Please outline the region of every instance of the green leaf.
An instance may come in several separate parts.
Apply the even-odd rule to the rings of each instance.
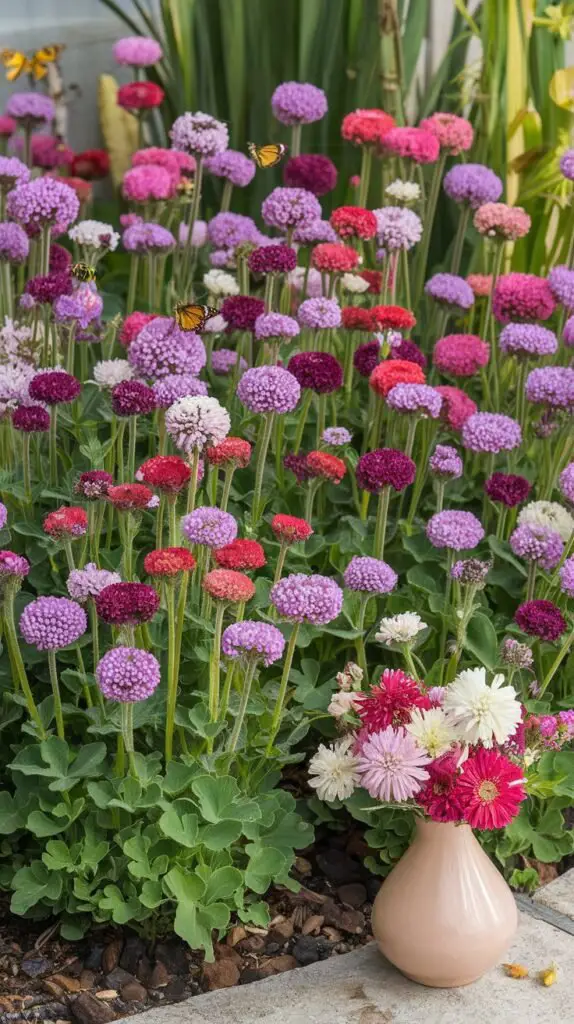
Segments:
[[[242,827],[241,823],[236,821],[226,820],[204,827],[199,834],[199,842],[211,850],[217,852],[227,848],[238,839],[242,833]]]
[[[187,766],[176,761],[170,761],[166,771],[163,787],[164,792],[171,796],[175,796],[187,789],[189,789],[191,782],[196,774],[196,769]]]
[[[216,869],[210,876],[207,883],[203,900],[208,904],[231,896],[239,887],[242,883],[243,879],[242,873],[237,869],[229,866]]]
[[[164,892],[167,885],[167,891],[179,901],[187,904],[196,903],[202,898],[205,891],[205,884],[198,876],[183,871],[177,867],[173,867],[165,876],[163,880],[164,886]]]
[[[59,898],[62,888],[62,879],[60,875],[50,872],[41,861],[33,861],[30,866],[19,869],[15,874],[12,881],[14,890],[10,906],[13,913],[21,915],[26,913],[31,907],[46,899],[51,905]]]
[[[188,800],[181,800],[176,802],[163,812],[158,822],[160,828],[165,836],[188,848],[196,847],[198,840],[198,815],[193,813],[184,813],[184,808],[193,807]]]
[[[246,887],[258,893],[265,893],[273,880],[284,872],[287,864],[287,860],[282,852],[269,846],[265,847],[254,844],[247,844],[245,849],[250,858],[244,876],[244,882]]]
[[[21,828],[23,828],[26,820],[21,811],[16,798],[11,796],[6,790],[0,791],[0,835],[9,835]]]
[[[260,817],[260,809],[255,801],[241,797],[238,785],[234,778],[230,776],[213,777],[207,774],[194,780],[191,787],[199,802],[202,815],[209,822],[215,824],[223,820],[253,821]]]
[[[465,648],[477,657],[480,663],[492,672],[498,663],[498,652],[499,646],[496,632],[490,619],[480,612],[476,612],[471,619],[467,629]]]
[[[97,770],[102,764],[106,756],[106,745],[102,742],[98,742],[82,746],[69,771],[70,776],[77,778],[82,778],[98,774]]]
[[[62,841],[53,840],[46,844],[46,849],[42,856],[42,861],[47,868],[52,871],[68,871],[73,870],[75,861],[67,844]]]
[[[65,819],[56,820],[39,809],[30,813],[27,819],[26,824],[27,829],[39,838],[43,838],[51,835],[55,835],[64,831],[68,828],[69,820]]]

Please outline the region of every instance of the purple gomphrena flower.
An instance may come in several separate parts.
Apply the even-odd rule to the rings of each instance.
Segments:
[[[12,222],[0,222],[0,262],[7,262],[15,264],[23,263],[27,259],[29,251],[29,242],[28,237],[23,229],[19,225]]]
[[[557,266],[552,269],[548,275],[548,282],[554,298],[570,312],[574,311],[574,271],[566,266]]]
[[[120,38],[113,46],[113,57],[119,65],[137,67],[144,67],[151,66],[161,60],[163,56],[163,52],[159,43],[154,38],[139,35]]]
[[[568,501],[574,504],[574,462],[570,462],[561,473],[559,479],[559,484],[561,492]]]
[[[385,487],[389,486],[398,492],[402,491],[413,482],[416,474],[416,465],[412,459],[402,451],[390,448],[382,448],[368,452],[360,458],[357,465],[356,474],[357,483],[360,488],[371,493],[378,493]]]
[[[329,427],[324,430],[321,438],[324,444],[333,447],[340,447],[351,443],[353,435],[344,427]]]
[[[69,574],[66,585],[71,598],[83,605],[91,598],[95,598],[106,586],[122,582],[119,573],[98,568],[95,563],[91,562],[85,565],[83,569],[72,570]]]
[[[6,506],[0,501],[0,530],[4,529],[6,525],[8,518],[8,512]]]
[[[255,174],[256,168],[254,162],[242,152],[231,149],[227,149],[205,160],[205,170],[217,177],[224,178],[236,187],[245,187],[250,184]]]
[[[326,195],[336,187],[338,174],[337,168],[330,158],[321,154],[302,154],[302,155],[288,159],[284,165],[283,178],[284,184],[289,187],[302,188],[311,192],[316,196]],[[324,241],[336,241],[337,236],[333,229],[329,226],[332,235],[319,240]],[[318,222],[325,224],[329,222]]]
[[[138,222],[127,227],[122,234],[122,244],[126,251],[140,254],[153,253],[166,254],[175,248],[176,244],[175,238],[171,231],[159,224],[151,222]]]
[[[277,582],[271,589],[271,601],[280,616],[299,623],[306,622],[316,626],[324,625],[337,618],[341,611],[343,602],[343,592],[333,579],[319,575],[307,576],[303,574],[291,574]]]
[[[55,651],[77,641],[87,630],[87,617],[83,608],[74,601],[64,597],[47,596],[35,599],[26,606],[19,620],[20,631],[26,643],[33,645],[39,650]]]
[[[177,400],[167,411],[165,415],[166,429],[177,448],[189,454],[196,449],[202,450],[206,445],[217,445],[227,437],[231,424],[229,413],[214,397],[188,396]]]
[[[503,186],[501,179],[489,168],[483,165],[467,163],[454,165],[445,176],[443,183],[444,192],[457,203],[464,203],[475,209],[488,202],[496,202],[502,194]]]
[[[301,352],[292,357],[288,365],[288,370],[297,380],[301,388],[307,388],[318,394],[329,394],[339,389],[343,382],[343,368],[337,359],[329,353],[317,352]]]
[[[249,242],[259,246],[262,237],[261,233],[252,218],[231,212],[222,212],[217,214],[209,221],[207,229],[208,239],[216,249],[225,250],[233,250],[243,242]]]
[[[563,176],[569,180],[574,181],[574,149],[568,149],[562,156],[560,160],[560,170]]]
[[[485,532],[478,518],[468,511],[452,510],[446,510],[437,513],[431,517],[426,526],[426,534],[431,544],[437,548],[445,548],[456,551],[475,548],[484,537]]]
[[[186,112],[175,120],[169,132],[173,148],[180,151],[191,154],[197,158],[214,156],[225,151],[228,147],[229,136],[227,125],[211,116],[201,112],[192,113]]]
[[[559,571],[561,591],[570,597],[574,597],[574,557],[566,559]]]
[[[377,221],[377,238],[379,245],[388,251],[409,250],[422,238],[422,223],[418,215],[408,208],[390,206],[373,210]]]
[[[26,558],[13,552],[5,550],[0,550],[0,586],[4,586],[10,576],[19,581],[28,574],[30,570],[30,564]]]
[[[499,337],[499,346],[502,351],[509,355],[529,357],[540,357],[553,354],[557,351],[558,341],[554,332],[549,329],[537,324],[517,323],[509,323],[502,330]]]
[[[320,219],[322,213],[320,204],[315,196],[310,192],[303,189],[283,187],[277,187],[265,198],[261,209],[263,220],[267,226],[286,231],[304,222]]]
[[[280,367],[274,366],[262,366],[247,370],[240,379],[237,389],[237,395],[241,402],[249,411],[262,413],[271,412],[284,413],[292,411],[296,406],[300,398],[301,390],[299,383],[292,373]]]
[[[179,329],[174,319],[165,317],[158,317],[146,324],[131,343],[128,350],[128,361],[139,376],[154,380],[174,374],[198,375],[206,364],[206,353],[204,344],[199,336],[192,332],[185,332]]]
[[[562,334],[562,337],[565,347],[574,347],[574,316],[570,316],[565,322]]]
[[[50,415],[48,411],[41,406],[35,405],[21,406],[15,409],[12,416],[12,423],[15,429],[27,433],[34,433],[47,432],[50,427]]]
[[[152,387],[158,408],[166,409],[175,403],[178,399],[189,396],[207,396],[207,384],[190,373],[185,374],[169,374],[154,382]]]
[[[271,103],[272,111],[275,118],[283,124],[288,126],[308,124],[322,119],[327,112],[328,107],[326,93],[314,84],[288,81],[279,85],[272,94]]]
[[[12,191],[7,197],[7,211],[10,217],[24,226],[30,234],[36,234],[45,226],[51,226],[54,233],[63,233],[78,216],[80,205],[75,191],[67,185],[53,178],[45,176],[33,180]]]
[[[454,447],[446,445],[437,445],[432,455],[429,460],[429,469],[432,474],[443,479],[456,479],[461,477],[463,472],[463,462],[457,451]]]
[[[535,404],[542,404],[557,409],[571,410],[574,405],[574,368],[559,366],[537,367],[530,372],[526,381],[525,391],[527,400]]]
[[[425,285],[425,293],[439,303],[453,309],[465,311],[469,310],[474,303],[474,294],[470,286],[465,279],[456,274],[444,273],[437,273],[430,278]]]
[[[318,219],[311,221],[300,223],[295,229],[293,236],[293,242],[302,245],[313,245],[321,243],[338,243],[338,236],[328,221]]]
[[[54,405],[73,402],[79,395],[81,391],[81,382],[76,378],[62,369],[56,370],[43,370],[38,372],[31,381],[28,389],[29,397],[34,401]]]
[[[471,586],[478,589],[484,589],[486,578],[492,566],[492,562],[488,561],[483,561],[473,558],[456,561],[451,569],[450,575],[453,579],[457,579],[462,586]]]
[[[531,490],[532,486],[524,476],[495,472],[485,481],[484,488],[491,501],[500,503],[509,508],[514,507],[526,500]]]
[[[280,313],[272,312],[264,313],[258,317],[255,323],[255,336],[257,340],[283,339],[291,339],[297,336],[300,331],[299,325],[295,319],[289,316]]]
[[[9,191],[14,188],[24,184],[28,182],[30,178],[30,170],[24,163],[15,157],[9,157],[0,155],[0,191]]]
[[[339,304],[335,299],[321,298],[312,298],[303,301],[299,307],[297,315],[300,325],[305,328],[314,329],[327,329],[339,327],[341,323],[341,310]]]
[[[70,323],[75,322],[84,331],[93,320],[98,318],[99,314],[97,309],[90,305],[87,305],[82,301],[78,290],[70,295],[66,294],[58,296],[53,305],[54,318],[59,323]]]
[[[509,541],[511,549],[517,556],[529,561],[536,561],[544,571],[552,571],[560,561],[564,547],[560,534],[550,528],[533,524],[525,524],[517,527],[511,534]]]
[[[43,122],[52,122],[55,116],[55,108],[53,100],[48,96],[37,91],[14,93],[9,97],[5,109],[5,114],[19,121],[32,125],[37,125]]]
[[[523,632],[549,642],[555,642],[567,630],[567,623],[559,608],[552,601],[541,599],[535,599],[521,604],[515,614],[515,621]]]
[[[389,408],[401,413],[415,413],[435,419],[439,417],[443,401],[441,395],[433,388],[425,384],[399,383],[390,390],[386,397],[386,402]]]
[[[478,452],[498,453],[515,449],[522,443],[522,431],[517,421],[503,414],[481,412],[477,412],[467,419],[462,428],[462,442],[464,447],[471,451]]]
[[[226,657],[247,662],[262,661],[265,666],[271,665],[282,657],[285,645],[285,640],[282,633],[276,626],[252,620],[245,620],[231,624],[225,629],[222,636],[221,647]]]
[[[156,689],[160,682],[160,664],[154,655],[142,649],[123,646],[119,646],[108,651],[99,661],[95,671],[96,681],[103,695],[109,700],[121,703],[133,703],[147,699]]]
[[[367,556],[355,556],[350,561],[343,575],[345,586],[351,590],[371,594],[383,594],[390,593],[396,586],[398,579],[396,572],[383,560]]]
[[[216,507],[203,506],[184,516],[181,520],[181,531],[190,543],[202,545],[216,549],[224,546],[236,539],[238,529],[236,520],[230,513],[223,511]]]
[[[282,244],[261,246],[253,250],[248,257],[248,266],[252,273],[265,274],[277,274],[288,273],[295,269],[297,262],[297,256],[295,250],[286,244]]]
[[[241,375],[248,367],[247,361],[234,350],[226,348],[222,348],[212,352],[211,357],[211,370],[217,376],[227,376],[236,365],[239,358],[239,370]]]
[[[156,400],[153,390],[142,382],[133,380],[124,380],[113,388],[111,394],[111,403],[113,412],[119,416],[132,416],[152,413],[156,408]]]

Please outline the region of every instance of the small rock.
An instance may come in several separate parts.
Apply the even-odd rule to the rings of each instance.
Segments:
[[[79,977],[84,966],[83,960],[77,957],[70,962],[66,962],[65,966],[66,972],[67,977],[79,978]]]
[[[308,875],[312,873],[312,864],[306,859],[297,855],[294,865],[294,869],[300,874],[304,876]]]
[[[30,978],[34,978],[44,974],[51,973],[55,967],[51,960],[41,957],[30,957],[24,959],[21,963],[20,970]]]
[[[365,929],[365,916],[358,910],[344,909],[341,914],[340,921],[340,927],[342,931],[352,934],[361,934]]]
[[[147,999],[147,992],[143,985],[142,985],[134,979],[121,987],[120,994],[122,999],[127,1002],[139,1002],[144,1003]]]
[[[186,979],[182,977],[178,977],[171,980],[168,984],[162,991],[166,1002],[179,1002],[185,1000],[189,994],[187,986]]]
[[[186,975],[187,976],[189,972],[189,963],[186,949],[182,942],[173,941],[158,943],[155,950],[156,958],[169,965],[171,973]]]
[[[149,980],[149,986],[147,987],[154,989],[164,987],[169,983],[171,977],[166,967],[163,962],[159,961],[154,964]]]
[[[238,967],[230,959],[225,959],[203,965],[203,977],[207,984],[207,988],[211,991],[223,988],[232,987],[238,983],[240,975]]]
[[[92,989],[96,978],[96,973],[92,970],[84,969],[81,973],[79,978],[80,988],[82,990],[88,990]]]
[[[273,968],[273,973],[283,973],[295,968],[298,967],[298,962],[294,956],[285,954],[273,958],[268,961],[267,962],[266,966]]]
[[[241,985],[248,984],[259,981],[274,975],[275,973],[272,968],[271,969],[267,963],[258,968],[247,968],[241,972],[240,983]]]
[[[71,1005],[71,1012],[74,1019],[80,1024],[106,1024],[115,1019],[115,1014],[111,1008],[96,998],[90,993],[86,992],[78,995]]]
[[[103,951],[101,962],[102,971],[107,974],[114,970],[118,965],[123,946],[123,939],[120,937],[115,937],[108,944]],[[86,966],[92,966],[85,963]]]
[[[100,945],[94,945],[89,948],[84,958],[84,968],[98,972],[102,966],[104,947]]]
[[[331,949],[331,944],[321,937],[305,936],[301,936],[293,948],[292,953],[300,965],[305,966],[316,962],[321,959],[325,959],[330,955]]]
[[[45,979],[42,983],[43,989],[50,995],[56,998],[56,999],[60,999],[64,994],[64,989],[60,987],[57,983],[50,979]]]
[[[117,998],[118,994],[117,990],[113,989],[104,989],[98,990],[95,994],[98,999],[108,1002],[113,1000]]]
[[[357,858],[362,861],[372,852],[360,832],[353,832],[344,849],[349,856]]]
[[[62,974],[57,974],[52,976],[50,980],[66,992],[69,993],[75,993],[80,991],[81,987],[79,979]]]
[[[238,966],[242,964],[242,958],[236,950],[222,943],[216,943],[214,948],[216,960],[230,960]]]
[[[243,926],[236,925],[231,929],[226,938],[227,945],[234,947],[239,942],[247,937],[247,932]]]
[[[288,919],[279,921],[269,930],[268,941],[271,943],[277,943],[281,946],[291,938],[294,932],[294,927],[292,922]]]
[[[135,980],[132,974],[120,967],[117,967],[105,975],[104,981],[106,986],[110,989],[118,989],[130,982]]]
[[[265,953],[268,955],[274,955],[279,953],[283,947],[283,943],[271,942],[266,944]]]
[[[265,947],[265,937],[258,935],[251,935],[239,943],[237,947],[242,953],[260,953]]]
[[[347,854],[342,851],[330,848],[317,855],[316,861],[319,868],[328,879],[336,885],[342,885],[351,882],[358,881],[360,877],[360,868],[358,863]]]
[[[336,928],[328,926],[323,927],[323,933],[328,940],[336,943],[342,941],[342,934]]]
[[[131,935],[126,938],[123,950],[119,960],[119,966],[131,974],[132,976],[136,974],[139,962],[146,952],[146,944],[144,940],[138,936]]]
[[[367,891],[364,885],[360,883],[351,883],[338,887],[337,894],[341,902],[353,908],[359,908],[363,906],[367,899]]]
[[[147,954],[144,954],[140,959],[137,967],[136,974],[137,980],[141,982],[144,986],[148,987],[152,973],[152,964]]]
[[[340,927],[340,922],[343,911],[341,907],[336,904],[332,899],[328,899],[323,905],[321,909],[325,924],[336,928]]]
[[[301,930],[303,935],[318,934],[323,924],[325,919],[323,915],[311,915],[303,924]]]

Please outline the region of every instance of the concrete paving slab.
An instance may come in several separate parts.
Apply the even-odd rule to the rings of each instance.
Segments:
[[[574,867],[553,881],[542,887],[534,893],[532,898],[534,902],[557,912],[574,921]]]
[[[153,1009],[138,1016],[136,1024],[468,1024],[574,1024],[574,1004],[571,993],[571,980],[574,969],[574,937],[525,914],[521,914],[518,936],[508,955],[510,961],[524,963],[534,974],[554,961],[559,967],[559,980],[552,988],[545,988],[533,979],[512,980],[498,967],[477,983],[464,988],[445,990],[424,988],[406,979],[382,957],[373,943],[357,951],[248,985],[207,994],[170,1007]]]

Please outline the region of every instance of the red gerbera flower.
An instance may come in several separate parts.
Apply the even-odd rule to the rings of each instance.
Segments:
[[[413,327],[417,323],[416,318],[413,313],[409,310],[400,306],[392,305],[379,305],[371,308],[370,312],[373,329],[381,330],[407,330]]]
[[[520,804],[526,797],[523,781],[523,773],[521,768],[493,750],[479,749],[475,754],[467,759],[463,766],[458,786],[464,810],[464,818],[475,829],[493,829],[502,828],[509,824],[518,814]]]
[[[346,463],[338,457],[326,452],[318,451],[312,451],[307,456],[306,460],[308,467],[312,470],[315,477],[321,477],[330,481],[338,485],[344,477],[347,471]]]
[[[374,329],[370,310],[365,308],[354,306],[342,308],[342,323],[344,328],[351,330],[356,330],[372,332]]]
[[[462,821],[464,817],[464,809],[459,786],[459,774],[457,766],[457,756],[449,752],[438,758],[427,767],[429,778],[417,795],[417,800],[432,820],[442,822]]]
[[[252,570],[263,567],[266,563],[265,553],[260,543],[254,540],[246,539],[236,539],[213,552],[217,563],[221,568],[236,570]]]
[[[378,686],[372,686],[370,693],[358,696],[357,701],[359,715],[369,733],[383,730],[391,725],[396,727],[407,724],[410,720],[411,713],[414,708],[430,709],[432,705],[427,695],[423,694],[414,680],[401,670],[385,669],[380,678]]]

